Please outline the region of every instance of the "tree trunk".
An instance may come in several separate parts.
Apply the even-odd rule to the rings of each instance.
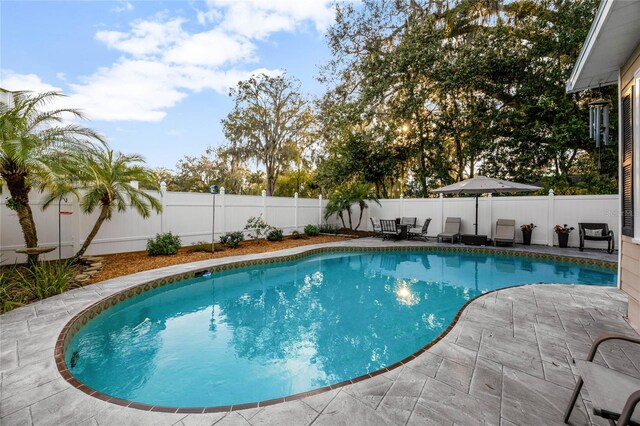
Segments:
[[[346,229],[346,227],[343,214],[341,211],[338,215],[341,220],[343,227],[344,228]]]
[[[358,230],[361,224],[362,219],[364,210],[361,206],[360,208],[360,211],[359,218],[358,222],[354,230]]]
[[[36,225],[33,218],[33,214],[29,204],[29,193],[31,188],[27,183],[26,174],[19,173],[15,174],[8,174],[3,176],[7,184],[11,197],[17,206],[15,210],[18,216],[19,222],[22,230],[26,248],[38,247],[38,243]],[[29,266],[37,263],[38,259],[38,254],[29,254],[28,259]]]
[[[98,232],[102,224],[106,219],[108,215],[109,209],[109,205],[103,204],[101,208],[101,211],[99,216],[91,231],[85,240],[82,246],[79,251],[75,254],[74,259],[77,259],[85,253],[92,241]]]

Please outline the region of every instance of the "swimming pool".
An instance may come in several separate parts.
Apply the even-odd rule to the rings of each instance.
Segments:
[[[66,367],[81,382],[98,391],[117,398],[155,406],[202,407],[240,404],[274,399],[338,383],[382,369],[414,353],[440,335],[450,324],[464,304],[481,293],[513,285],[540,282],[616,285],[616,273],[611,269],[588,265],[498,254],[430,251],[378,251],[374,252],[342,252],[315,254],[298,260],[239,268],[190,279],[150,290],[121,302],[99,314],[73,335],[65,352]]]

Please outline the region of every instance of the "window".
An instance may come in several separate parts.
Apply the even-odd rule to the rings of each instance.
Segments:
[[[622,112],[621,116],[622,120],[621,167],[621,207],[622,213],[621,222],[623,235],[634,237],[634,213],[633,182],[634,178],[633,169],[633,101],[634,86],[622,97]]]

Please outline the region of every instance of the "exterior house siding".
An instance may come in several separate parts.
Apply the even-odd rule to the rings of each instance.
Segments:
[[[640,242],[638,238],[640,223],[633,223],[633,235],[621,235],[620,276],[620,287],[628,296],[629,303],[628,308],[628,318],[633,327],[640,331]],[[634,207],[638,209],[638,198],[640,194],[640,189],[637,184],[640,165],[638,161],[640,146],[638,138],[638,115],[640,111],[636,111],[639,102],[637,98],[639,91],[636,87],[632,92],[633,85],[637,84],[637,71],[640,67],[640,45],[638,45],[632,54],[620,70],[620,99],[631,94],[634,118],[633,123],[634,127],[632,135],[633,139],[633,179],[635,184],[632,189]],[[623,166],[623,159],[621,155],[620,161],[622,178]],[[622,145],[622,136],[619,141]]]

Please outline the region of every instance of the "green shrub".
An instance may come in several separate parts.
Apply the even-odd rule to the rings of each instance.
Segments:
[[[320,226],[319,231],[320,233],[331,234],[338,234],[340,228],[336,225],[331,225],[326,223],[321,225]]]
[[[220,242],[231,248],[235,248],[239,246],[240,242],[244,241],[244,233],[241,231],[237,231],[233,232],[229,232],[224,234],[220,237]]]
[[[17,284],[23,289],[31,294],[34,298],[41,299],[62,293],[67,290],[72,283],[75,271],[75,267],[70,262],[39,262],[30,269],[21,270],[17,270]]]
[[[307,225],[306,225],[304,229],[304,233],[308,236],[315,236],[319,235],[320,231],[317,226],[309,224]]]
[[[200,252],[212,252],[212,247],[210,242],[202,242],[202,241],[190,246],[186,249],[189,253]],[[224,251],[225,247],[219,243],[215,243],[215,252]]]
[[[156,235],[155,239],[151,239],[147,241],[147,251],[149,256],[166,255],[172,255],[177,253],[181,246],[181,242],[179,237],[170,233],[158,234]]]
[[[245,225],[244,230],[248,232],[251,239],[256,239],[261,238],[264,234],[266,232],[270,229],[269,225],[263,220],[261,216],[256,217],[250,217]]]
[[[266,236],[267,240],[272,241],[282,241],[284,238],[282,229],[273,227],[266,232]]]
[[[294,230],[291,234],[291,238],[296,240],[299,239],[308,239],[308,237],[305,233],[301,233],[296,230]]]

